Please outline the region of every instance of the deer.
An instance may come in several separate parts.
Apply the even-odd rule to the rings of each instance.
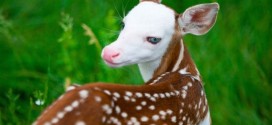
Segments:
[[[184,43],[183,38],[186,34],[199,35],[204,35],[214,26],[219,9],[219,3],[211,3],[199,4],[188,8],[182,13],[177,13],[172,9],[161,3],[161,0],[140,0],[139,4],[134,7],[123,19],[122,29],[116,41],[115,41],[103,48],[101,55],[105,63],[111,67],[119,67],[128,65],[137,64],[144,80],[146,84],[137,86],[115,84],[93,83],[87,84],[80,86],[72,86],[52,104],[44,110],[42,114],[37,118],[33,125],[128,125],[210,125],[211,121],[210,112],[201,76]]]

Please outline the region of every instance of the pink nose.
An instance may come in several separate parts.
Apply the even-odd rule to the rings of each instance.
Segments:
[[[103,55],[102,54],[103,59],[109,63],[113,63],[113,59],[119,56],[121,54],[115,50],[112,49],[108,47],[107,46],[104,50]]]

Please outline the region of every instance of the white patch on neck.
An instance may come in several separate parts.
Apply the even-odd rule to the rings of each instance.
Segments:
[[[178,59],[173,69],[171,70],[174,71],[178,70],[179,66],[183,59],[184,55],[184,49],[183,40],[181,39],[180,43],[181,41],[181,48]]]
[[[138,64],[138,66],[140,70],[140,72],[145,82],[146,82],[151,79],[154,73],[154,72],[158,67],[160,65],[161,59],[157,59],[157,60],[149,62],[145,62],[145,63]]]

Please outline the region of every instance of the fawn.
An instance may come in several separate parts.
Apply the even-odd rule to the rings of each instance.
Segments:
[[[66,125],[70,124],[81,125],[100,125],[104,124],[115,125],[120,125],[124,124],[131,125],[170,125],[174,124],[181,125],[193,124],[202,125],[207,125],[211,124],[209,109],[206,97],[202,83],[201,77],[183,42],[183,36],[187,34],[202,35],[208,32],[214,26],[219,8],[218,3],[202,4],[187,8],[184,13],[180,14],[162,4],[160,0],[140,0],[139,4],[133,8],[123,20],[123,28],[117,40],[104,48],[102,52],[102,57],[109,66],[118,67],[137,63],[146,85],[138,86],[133,86],[113,84],[94,83],[81,86],[73,86],[64,94],[43,112],[39,118],[32,125]]]

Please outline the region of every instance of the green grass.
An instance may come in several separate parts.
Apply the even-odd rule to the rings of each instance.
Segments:
[[[119,15],[123,16],[123,12],[128,12],[132,7],[138,3],[138,0],[100,0],[78,1],[63,0],[51,2],[52,1],[40,1],[26,0],[22,1],[10,0],[2,0],[0,3],[0,54],[1,58],[0,65],[0,125],[11,125],[16,124],[20,125],[29,124],[38,116],[41,111],[55,99],[64,92],[64,86],[69,80],[74,83],[84,84],[91,82],[100,82],[131,84],[138,85],[143,83],[142,79],[136,66],[131,66],[118,69],[113,69],[106,66],[101,59],[100,54],[101,48],[107,44],[115,40],[118,34],[120,19]],[[271,7],[272,2],[268,0],[259,1],[247,0],[229,0],[227,1],[219,0],[220,10],[217,22],[213,29],[206,36],[195,36],[189,35],[185,37],[185,42],[203,77],[213,120],[213,124],[218,125],[234,125],[238,124],[253,125],[267,125],[272,124],[272,69],[272,43],[271,39],[272,29],[271,22],[272,18]],[[195,0],[164,0],[163,2],[179,12],[181,12],[189,6],[200,3]],[[86,24],[93,35],[86,35],[82,24]],[[35,105],[36,100],[44,101],[44,105]],[[202,2],[215,2],[211,0],[205,0]]]

